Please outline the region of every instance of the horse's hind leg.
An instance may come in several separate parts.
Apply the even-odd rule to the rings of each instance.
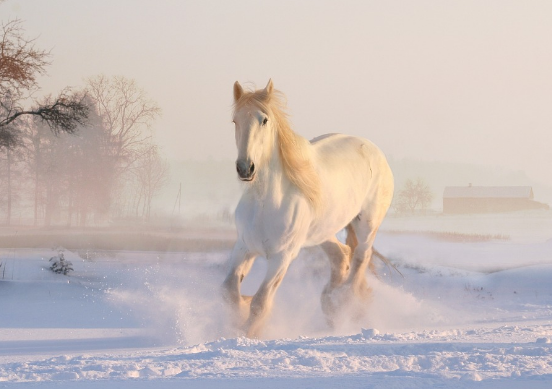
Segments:
[[[324,288],[321,297],[321,306],[327,321],[330,326],[333,326],[333,317],[335,316],[338,303],[332,293],[334,290],[343,284],[349,274],[351,250],[350,244],[354,244],[353,242],[349,242],[349,235],[348,238],[348,245],[344,245],[335,237],[321,244],[321,247],[329,258],[331,271],[330,276],[330,280]]]
[[[350,247],[351,251],[351,257],[358,244],[358,240],[352,224],[349,224],[346,229],[347,233],[346,244]],[[374,264],[370,259],[369,265],[370,271],[375,274],[376,273],[374,265]]]
[[[373,273],[375,272],[373,263],[371,262],[373,251],[373,244],[376,237],[376,234],[388,208],[382,206],[376,209],[366,207],[351,223],[357,243],[352,256],[351,263],[351,269],[347,283],[356,297],[362,300],[368,299],[371,291],[367,284],[366,275],[366,271],[369,267]]]
[[[356,297],[363,301],[368,299],[371,291],[367,284],[366,275],[366,271],[369,266],[372,267],[371,263],[372,251],[377,229],[372,227],[371,223],[362,223],[362,219],[357,219],[353,224],[353,229],[358,240],[358,244],[354,250],[351,261],[351,268],[347,282],[353,293]]]

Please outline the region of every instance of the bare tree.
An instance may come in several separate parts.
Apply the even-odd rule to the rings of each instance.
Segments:
[[[421,178],[417,178],[416,180],[408,179],[405,183],[403,187],[399,192],[394,207],[398,213],[414,213],[417,211],[426,211],[433,198],[433,195],[427,183]]]
[[[20,20],[16,19],[2,25],[0,40],[0,145],[5,146],[15,141],[17,136],[13,130],[13,126],[19,118],[28,115],[36,116],[46,123],[51,130],[56,133],[61,132],[73,133],[79,124],[83,126],[88,116],[88,107],[84,102],[83,94],[74,94],[68,89],[63,90],[58,96],[49,98],[31,108],[25,108],[22,104],[38,90],[37,77],[46,73],[45,69],[48,64],[49,52],[35,48],[34,39],[27,39],[24,35]]]
[[[105,215],[109,211],[114,174],[115,162],[110,157],[106,155],[105,142],[106,131],[103,127],[101,118],[92,113],[89,120],[90,124],[86,131],[82,131],[76,136],[69,137],[71,144],[68,151],[68,160],[72,162],[68,168],[70,180],[68,195],[69,224],[73,213],[77,216],[77,225],[84,226],[88,223],[89,215]]]
[[[42,155],[45,141],[43,135],[44,131],[40,130],[34,118],[29,116],[21,120],[20,124],[23,134],[23,151],[25,155],[24,159],[30,178],[33,194],[33,225],[37,227],[39,216],[39,209],[42,191],[41,191],[43,175],[43,170]]]
[[[10,135],[9,125],[16,121],[20,117],[26,115],[31,115],[39,118],[56,134],[61,132],[74,133],[78,125],[86,125],[86,120],[88,116],[89,107],[84,102],[84,94],[72,93],[70,89],[65,89],[59,95],[54,98],[50,96],[46,98],[44,103],[27,110],[17,105],[12,101],[10,105],[1,103],[5,113],[3,117],[0,117],[0,131],[9,132],[5,136],[8,142],[14,140],[13,134]]]
[[[103,125],[107,132],[108,154],[119,163],[118,170],[119,175],[128,170],[139,157],[144,145],[150,142],[151,136],[149,130],[153,122],[160,114],[161,110],[156,103],[148,98],[144,90],[140,89],[133,80],[120,76],[110,78],[100,75],[87,80],[87,92],[94,102],[98,114],[102,119]]]
[[[91,215],[97,221],[97,216],[105,216],[109,209],[113,167],[111,162],[104,154],[104,131],[101,125],[101,120],[91,112],[87,128],[72,135],[64,133],[54,135],[39,118],[30,116],[22,120],[20,126],[22,133],[23,146],[19,148],[24,152],[25,173],[17,176],[18,181],[26,181],[29,203],[34,205],[34,225],[38,225],[41,219],[47,226],[51,223],[85,226],[90,220]]]
[[[15,144],[10,143],[0,148],[0,155],[4,154],[1,161],[1,168],[0,177],[2,184],[0,191],[2,196],[5,200],[6,209],[5,207],[6,216],[5,221],[6,225],[10,225],[12,217],[14,202],[19,197],[18,190],[21,186],[22,180],[17,179],[21,176],[21,154]]]
[[[37,49],[34,44],[35,40],[25,38],[23,32],[20,19],[16,19],[3,24],[0,39],[0,95],[4,96],[10,94],[13,99],[18,99],[25,97],[38,89],[37,80],[37,76],[46,74],[45,67],[50,64],[47,60],[49,53],[46,51]]]
[[[149,221],[151,214],[151,204],[154,197],[169,181],[169,164],[161,158],[158,147],[154,145],[150,145],[145,151],[139,161],[135,172],[140,189],[140,194],[137,203],[137,209],[142,203],[142,216]]]

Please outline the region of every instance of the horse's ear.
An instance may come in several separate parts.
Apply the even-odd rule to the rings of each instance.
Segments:
[[[243,94],[244,93],[243,89],[239,83],[240,82],[236,81],[233,88],[234,101],[237,102]]]
[[[273,83],[272,79],[269,79],[269,80],[266,87],[265,86],[265,91],[267,95],[270,95],[272,93],[273,89]]]

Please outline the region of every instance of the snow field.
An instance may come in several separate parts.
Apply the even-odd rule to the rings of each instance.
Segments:
[[[205,388],[212,387],[329,387],[419,388],[436,387],[533,388],[549,387],[552,382],[552,244],[519,240],[464,243],[446,242],[417,234],[379,234],[377,249],[389,257],[405,277],[380,263],[377,277],[368,274],[373,300],[359,321],[343,318],[333,330],[327,326],[318,301],[329,271],[326,259],[318,248],[304,250],[292,265],[277,295],[274,309],[263,340],[250,340],[228,325],[226,308],[219,298],[219,286],[224,277],[228,252],[170,253],[122,252],[90,261],[66,251],[66,258],[72,262],[76,270],[68,277],[48,271],[49,250],[11,250],[0,254],[4,277],[0,284],[0,387],[47,388],[68,384],[76,388],[177,387]],[[242,287],[246,294],[257,288],[267,263],[260,258]]]

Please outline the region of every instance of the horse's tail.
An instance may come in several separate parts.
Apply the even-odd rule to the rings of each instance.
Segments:
[[[354,251],[358,244],[358,240],[352,224],[348,224],[346,228],[347,233],[346,244],[350,247],[351,251],[349,262],[352,261]],[[392,268],[400,275],[404,278],[404,276],[391,261],[372,246],[372,257],[376,257],[380,259],[383,263]],[[376,274],[374,263],[370,259],[369,268],[373,274]]]
[[[404,277],[404,276],[397,268],[394,264],[390,262],[390,260],[383,255],[373,247],[372,248],[372,255],[376,257],[377,257],[389,267],[390,267],[396,271],[403,279]]]

